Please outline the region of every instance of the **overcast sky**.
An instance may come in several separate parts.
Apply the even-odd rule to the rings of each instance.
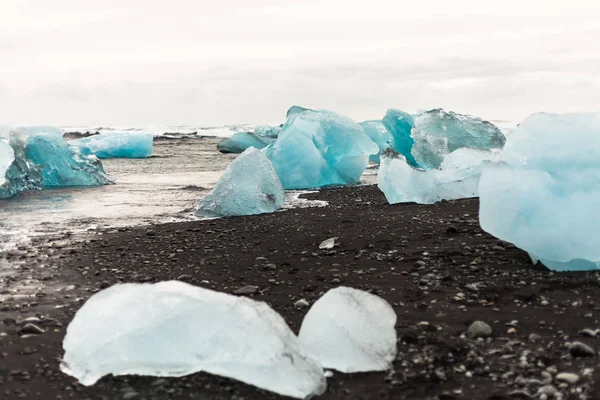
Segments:
[[[480,0],[427,1],[371,0],[1,0],[0,5],[0,123],[17,123],[71,125],[98,125],[279,123],[291,104],[336,110],[358,120],[379,118],[391,107],[412,111],[440,107],[492,119],[520,120],[535,111],[600,111],[600,1],[506,0],[492,2]]]

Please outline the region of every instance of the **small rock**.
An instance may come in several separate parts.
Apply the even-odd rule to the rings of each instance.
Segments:
[[[334,248],[335,244],[335,240],[338,238],[336,237],[332,238],[330,238],[324,241],[319,245],[319,249],[330,249]]]
[[[180,275],[176,280],[181,281],[187,281],[191,279],[191,276],[186,274],[182,274],[184,275]]]
[[[138,393],[136,392],[128,392],[123,395],[123,400],[129,400],[133,399],[138,396]]]
[[[270,270],[272,271],[277,269],[277,266],[275,264],[271,263],[267,264],[264,267],[265,270]]]
[[[301,309],[305,308],[309,306],[309,302],[305,299],[300,299],[294,303],[294,307],[297,309]]]
[[[152,230],[148,230],[147,232],[146,230],[146,235],[149,236],[155,236],[156,234],[156,232]]]
[[[446,233],[451,234],[455,234],[459,233],[459,231],[457,227],[453,225],[449,225],[446,230]]]
[[[509,330],[508,328],[507,334],[511,335],[515,335],[517,332],[515,328],[510,328]]]
[[[43,329],[34,324],[30,323],[29,323],[25,325],[19,330],[20,335],[29,334],[41,334],[45,332]]]
[[[540,335],[533,333],[529,335],[529,341],[534,342],[541,340],[543,338]]]
[[[568,383],[572,385],[578,382],[580,378],[577,374],[571,373],[559,373],[555,378],[557,381],[564,382]]]
[[[574,342],[572,343],[567,345],[572,356],[577,357],[586,357],[595,356],[595,351],[589,346],[583,343],[579,342]]]
[[[243,287],[242,287],[234,291],[233,293],[237,295],[246,295],[255,294],[259,289],[259,287],[258,286],[248,285]]]
[[[474,321],[469,327],[467,331],[467,335],[471,338],[488,337],[492,335],[492,328],[486,323],[482,321]]]
[[[101,282],[99,286],[101,290],[102,289],[105,289],[111,286],[109,282],[104,281],[102,282]]]
[[[596,337],[598,333],[597,331],[590,329],[584,329],[578,333],[580,334],[580,335],[588,337]]]

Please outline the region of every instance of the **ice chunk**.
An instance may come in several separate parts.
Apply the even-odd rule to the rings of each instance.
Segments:
[[[4,185],[6,181],[6,173],[10,166],[14,160],[14,151],[10,145],[6,141],[0,140],[0,187]]]
[[[348,118],[329,111],[315,111],[309,110],[291,116],[286,122],[282,129],[276,142],[264,150],[271,161],[285,189],[301,189],[321,187],[331,185],[344,185],[358,182],[368,163],[369,155],[378,153],[378,147],[364,132],[360,125]]]
[[[25,153],[28,137],[27,132],[22,131],[11,131],[9,145],[13,151],[14,159],[5,172],[5,180],[4,184],[0,186],[0,199],[10,198],[20,192],[36,190],[41,190],[43,186],[42,168],[28,159]]]
[[[295,115],[301,113],[305,111],[313,111],[313,110],[303,107],[295,105],[293,105],[293,106],[289,108],[286,114],[286,119],[293,115]]]
[[[412,149],[412,154],[420,167],[427,169],[438,168],[446,155],[460,148],[465,147],[483,150],[499,149],[504,146],[506,139],[501,130],[491,123],[478,118],[451,112],[447,112],[441,109],[435,109],[415,116],[415,124],[411,134],[414,139],[414,145]]]
[[[256,134],[249,132],[239,132],[234,134],[231,138],[225,138],[218,143],[217,148],[221,153],[241,153],[247,149],[253,147],[257,149],[261,149],[274,142],[274,138],[256,136]]]
[[[371,140],[377,144],[380,150],[377,154],[374,154],[369,157],[369,161],[379,164],[380,162],[380,151],[393,146],[393,139],[390,134],[381,121],[375,120],[370,121],[365,121],[360,123],[360,124],[364,131],[371,139]]]
[[[274,126],[263,125],[259,126],[256,126],[254,130],[254,134],[260,137],[277,138],[281,129],[282,125],[280,126]]]
[[[69,144],[77,146],[83,155],[94,155],[101,159],[112,158],[143,158],[152,156],[153,146],[153,134],[149,133],[133,132],[115,132],[113,133],[106,133],[70,141]]]
[[[413,116],[403,111],[395,109],[389,109],[383,119],[382,122],[392,137],[392,148],[405,157],[411,166],[418,166],[411,152],[413,147],[414,141],[411,135],[411,132],[415,124]]]
[[[299,339],[321,363],[324,368],[329,368],[348,373],[386,370],[391,368],[397,352],[396,345],[396,333],[395,329],[396,315],[393,309],[386,301],[379,297],[359,290],[345,287],[339,287],[330,290],[313,305],[304,319],[299,334]]]
[[[484,166],[480,184],[480,223],[484,230],[499,238],[513,243],[552,270],[587,270],[600,268],[600,215],[597,211],[600,207],[600,114],[550,114],[540,113],[529,117],[510,135],[500,158],[502,162]]]
[[[64,133],[60,128],[52,126],[25,126],[17,128],[15,130],[23,131],[30,135],[44,134],[49,135],[60,136],[62,137]]]
[[[274,212],[283,206],[285,194],[280,181],[272,165],[262,152],[254,148],[249,148],[232,162],[227,168],[219,181],[209,194],[198,205],[197,216],[224,216],[249,215]]]
[[[308,353],[283,319],[265,303],[196,287],[178,281],[169,281],[152,284],[121,284],[102,291],[91,297],[77,313],[68,327],[63,346],[65,350],[61,370],[79,380],[83,385],[91,385],[105,375],[144,375],[170,377],[182,376],[201,371],[234,379],[277,393],[297,398],[305,398],[323,393],[327,387],[322,368]]]
[[[465,148],[461,148],[447,155],[441,165],[441,169],[421,170],[412,168],[403,156],[390,149],[386,150],[382,153],[382,159],[377,179],[379,188],[383,191],[389,203],[414,202],[422,204],[431,204],[441,200],[451,200],[478,196],[478,188],[482,163],[486,160],[494,159],[494,152]]]

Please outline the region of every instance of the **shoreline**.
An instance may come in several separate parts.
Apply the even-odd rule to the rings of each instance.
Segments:
[[[596,357],[572,357],[565,343],[579,341],[595,349],[597,339],[580,335],[579,331],[599,329],[600,293],[600,273],[554,273],[531,263],[526,253],[485,233],[478,225],[478,199],[447,201],[431,205],[401,204],[389,205],[375,185],[325,189],[300,196],[305,199],[328,201],[327,207],[293,208],[271,214],[99,230],[85,235],[58,234],[54,237],[35,238],[10,254],[15,273],[4,278],[5,287],[0,288],[0,391],[7,399],[102,398],[170,399],[189,398],[216,399],[279,399],[284,398],[231,380],[200,373],[181,378],[133,377],[106,377],[92,387],[84,387],[58,369],[65,330],[74,314],[93,293],[120,282],[153,282],[176,279],[198,286],[229,293],[248,284],[259,288],[252,298],[268,302],[296,333],[307,310],[297,310],[293,304],[302,297],[312,304],[324,291],[341,285],[369,291],[386,299],[397,313],[398,357],[394,363],[395,373],[337,374],[328,379],[328,391],[318,399],[495,399],[533,398],[540,388],[561,392],[564,399],[593,399],[600,379]],[[467,327],[476,319],[490,324],[494,332],[490,339],[473,340],[463,337]],[[39,335],[20,335],[21,321],[31,317],[45,332]],[[337,236],[339,245],[332,250],[318,250],[319,242]],[[555,376],[563,372],[578,374],[579,381],[567,385]]]

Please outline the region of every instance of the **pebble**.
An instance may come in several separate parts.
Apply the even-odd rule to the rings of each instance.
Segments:
[[[305,299],[300,299],[294,303],[294,307],[298,309],[302,309],[307,307],[309,306],[309,302]]]
[[[21,334],[41,334],[45,332],[43,329],[34,324],[30,323],[28,323],[19,330],[20,335]]]
[[[595,355],[596,354],[594,350],[589,346],[583,343],[579,342],[574,342],[572,343],[567,345],[572,356],[577,357],[590,357]]]
[[[102,289],[105,289],[111,286],[109,282],[104,281],[102,282],[101,282],[99,286],[101,290]]]
[[[541,340],[543,338],[540,335],[533,333],[529,335],[529,341],[534,342]]]
[[[469,327],[467,331],[467,335],[471,338],[475,339],[476,338],[484,337],[488,337],[492,335],[492,328],[486,323],[482,321],[474,321]]]
[[[237,295],[246,295],[255,294],[259,289],[259,287],[258,286],[248,285],[243,287],[242,287],[234,291],[233,293]]]
[[[267,264],[264,266],[265,271],[266,270],[276,270],[277,268],[278,267],[274,264],[271,263]]]
[[[457,227],[453,225],[447,226],[446,233],[451,234],[457,234],[459,232]]]
[[[577,374],[571,373],[560,373],[554,378],[558,381],[564,382],[568,383],[572,385],[578,382],[580,378]]]
[[[590,337],[596,337],[598,333],[597,331],[590,329],[584,329],[578,333],[581,334],[579,335]]]

